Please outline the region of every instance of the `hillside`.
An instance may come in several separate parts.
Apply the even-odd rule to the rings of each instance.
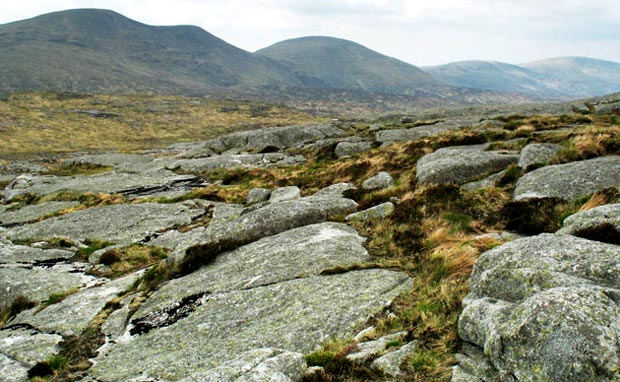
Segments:
[[[22,21],[0,25],[0,46],[3,53],[0,57],[0,92],[49,89],[82,92],[131,92],[196,93],[201,94],[218,92],[224,89],[242,89],[286,83],[293,85],[302,85],[284,67],[266,58],[258,57],[233,46],[197,27],[187,26],[158,27],[141,24],[112,11],[91,9],[83,9],[52,13]]]
[[[422,69],[430,74],[437,80],[450,85],[478,89],[483,89],[510,92],[517,92],[533,94],[548,94],[548,90],[543,82],[534,71],[515,65],[500,62],[479,60],[461,61],[437,66],[423,67]]]
[[[0,150],[0,299],[0,375],[7,381],[85,382],[148,381],[288,382],[497,381],[513,374],[526,381],[619,381],[620,341],[618,308],[620,208],[620,99],[617,94],[583,104],[538,105],[447,110],[416,118],[385,117],[379,120],[316,120],[290,110],[268,109],[266,105],[159,96],[75,96],[34,93],[0,100],[0,144],[9,136],[16,139]],[[70,151],[16,158],[23,144],[39,144],[57,136],[53,145]],[[144,142],[127,142],[120,153],[104,136],[120,139],[151,133]],[[198,127],[201,122],[222,124],[218,131]],[[252,110],[265,112],[258,121]]]
[[[381,54],[351,41],[329,37],[312,36],[288,40],[280,42],[256,52],[257,56],[270,58],[291,65],[297,74],[314,79],[314,86],[342,89],[354,89],[374,92],[404,94],[415,94],[417,90],[437,83],[432,77],[415,66]]]
[[[620,91],[620,63],[583,57],[560,57],[528,63],[521,65],[523,67],[533,71],[543,78],[546,86],[550,91],[555,91],[569,95],[576,98],[579,97],[598,96]]]
[[[422,68],[443,84],[482,90],[493,90],[507,92],[517,92],[545,97],[564,99],[572,99],[605,95],[620,90],[620,63],[581,57],[565,57],[550,59],[519,65],[490,61],[466,61]]]

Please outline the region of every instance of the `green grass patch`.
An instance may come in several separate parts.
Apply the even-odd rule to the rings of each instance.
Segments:
[[[112,248],[104,252],[99,259],[99,263],[108,266],[103,270],[97,270],[95,273],[100,276],[115,278],[138,271],[138,270],[146,268],[167,258],[168,254],[168,250],[158,247],[154,247],[141,244],[133,244],[123,248]]]

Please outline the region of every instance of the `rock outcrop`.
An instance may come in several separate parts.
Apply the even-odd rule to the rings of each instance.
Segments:
[[[587,160],[543,167],[526,174],[518,180],[514,193],[514,199],[519,200],[529,198],[539,198],[554,197],[569,201],[610,187],[620,187],[620,156],[608,156]]]
[[[558,231],[558,234],[567,234],[604,242],[615,244],[620,244],[620,204],[612,204],[597,207],[592,209],[577,213],[566,218],[563,223],[563,228]]]
[[[483,175],[499,171],[518,161],[518,155],[512,152],[506,151],[483,151],[486,146],[464,146],[444,148],[438,150],[421,158],[417,164],[417,172],[416,177],[418,184],[422,185],[427,184],[435,184],[450,183],[461,184],[474,179]]]
[[[200,147],[194,148],[180,155],[180,157],[187,158],[201,158],[223,153],[227,151],[265,153],[283,150],[287,148],[300,146],[328,138],[343,137],[346,135],[346,131],[334,125],[328,124],[317,124],[313,125],[286,126],[240,132],[227,135],[211,140],[207,141]]]
[[[538,236],[516,240],[487,252],[478,259],[471,278],[471,291],[465,302],[465,308],[459,320],[459,335],[468,344],[453,377],[454,382],[482,379],[571,381],[611,381],[620,377],[617,366],[620,362],[617,350],[620,345],[620,309],[618,305],[620,278],[620,250],[617,246],[570,236],[543,234]]]
[[[546,165],[547,161],[553,157],[561,148],[561,146],[554,144],[542,143],[540,144],[530,144],[524,147],[521,151],[518,163],[518,166],[525,170],[528,170],[536,166]]]

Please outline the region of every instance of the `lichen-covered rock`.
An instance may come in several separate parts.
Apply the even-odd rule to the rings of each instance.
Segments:
[[[205,158],[187,159],[178,159],[168,164],[167,168],[171,169],[189,171],[201,171],[221,168],[228,169],[264,167],[283,166],[288,166],[305,162],[306,158],[300,155],[295,156],[291,156],[281,153],[268,153],[264,154],[245,154],[233,155],[227,154],[214,156]]]
[[[401,364],[411,355],[415,352],[417,343],[415,341],[402,346],[397,350],[388,353],[378,358],[371,363],[371,368],[382,372],[383,374],[394,377],[401,377],[407,374],[401,369]]]
[[[336,147],[334,153],[338,158],[342,158],[352,156],[364,152],[369,151],[372,147],[371,143],[367,142],[340,142]]]
[[[34,221],[40,218],[66,209],[73,208],[81,204],[78,202],[47,202],[41,204],[26,206],[16,210],[11,210],[0,213],[0,225],[9,225],[22,224]]]
[[[620,298],[620,247],[566,235],[543,234],[534,237],[519,239],[484,253],[476,263],[470,282],[471,290],[465,301],[466,306],[459,320],[459,335],[466,342],[478,348],[492,368],[470,351],[461,357],[456,381],[467,381],[470,376],[492,380],[488,374],[494,369],[494,378],[511,376],[517,381],[611,381],[620,377],[617,366],[620,362],[620,308],[617,303]]]
[[[400,332],[381,337],[375,340],[361,342],[357,344],[355,351],[347,355],[346,359],[354,363],[362,364],[385,351],[387,348],[388,344],[395,342],[399,342],[405,339],[407,332]]]
[[[0,331],[0,353],[28,367],[34,367],[37,363],[46,361],[52,356],[58,353],[59,349],[58,345],[63,339],[59,334],[46,334],[32,329],[24,328],[7,328]]]
[[[596,115],[597,114],[611,114],[616,113],[616,114],[620,113],[620,100],[612,100],[610,101],[602,102],[594,106]]]
[[[0,353],[0,374],[5,382],[29,382],[28,369],[18,362]]]
[[[294,352],[306,353],[311,351],[323,341],[333,336],[350,334],[371,315],[380,311],[397,295],[412,285],[410,279],[405,274],[384,270],[366,270],[328,276],[314,276],[243,290],[205,295],[183,319],[160,328],[154,328],[147,333],[141,334],[136,326],[129,330],[130,335],[124,340],[120,339],[107,356],[97,359],[90,373],[93,377],[102,382],[124,380],[140,375],[146,374],[154,378],[177,380],[215,368],[245,352],[258,348],[275,347]]]
[[[268,348],[266,349],[258,349],[244,353],[234,360],[227,362],[222,365],[203,373],[197,373],[178,381],[181,382],[296,382],[301,380],[307,368],[304,356],[299,353],[295,353],[282,350]]]
[[[267,128],[256,130],[239,132],[230,134],[205,142],[203,147],[195,148],[180,156],[186,158],[197,158],[209,156],[213,153],[221,153],[225,151],[234,149],[242,151],[261,153],[280,150],[309,143],[328,138],[341,137],[346,135],[345,131],[331,124],[318,124],[314,125],[302,125]]]
[[[425,155],[418,161],[416,178],[419,185],[432,184],[452,183],[461,184],[486,174],[496,172],[502,170],[512,164],[517,162],[519,156],[514,153],[507,151],[484,151],[482,146],[461,146],[455,147],[442,148],[430,154]]]
[[[518,166],[525,170],[527,170],[534,166],[546,164],[548,160],[552,158],[561,148],[560,145],[547,143],[533,143],[525,146],[521,151],[518,163]]]
[[[176,303],[186,297],[207,292],[211,293],[251,288],[318,274],[325,270],[337,267],[357,264],[368,260],[369,256],[363,245],[364,239],[353,229],[343,224],[327,222],[289,230],[273,236],[269,236],[235,250],[221,254],[210,264],[186,276],[172,280],[159,288],[141,308],[137,314],[138,317],[164,308],[168,305]]]
[[[610,204],[601,206],[588,210],[574,214],[566,218],[563,223],[563,228],[558,231],[558,234],[563,234],[572,235],[615,244],[620,244],[620,204]]]
[[[268,201],[271,194],[271,190],[264,188],[257,188],[250,190],[248,194],[246,203],[249,204],[253,204]]]
[[[49,332],[59,333],[64,336],[79,335],[103,308],[107,302],[113,299],[119,294],[125,291],[136,281],[137,277],[132,275],[105,284],[101,286],[97,286],[81,290],[69,296],[62,301],[48,306],[41,310],[31,310],[23,312],[16,317],[12,323],[21,324],[26,324],[39,330]]]
[[[53,294],[61,294],[67,291],[83,287],[92,283],[96,280],[94,277],[75,272],[70,267],[68,270],[62,269],[62,266],[56,265],[52,267],[22,266],[4,266],[0,267],[0,304],[0,308],[4,309],[9,306],[16,298],[21,296],[33,302],[38,303],[45,301]]]
[[[274,202],[279,202],[293,200],[301,198],[301,193],[300,189],[296,186],[289,186],[287,187],[281,187],[273,190],[270,195],[269,201],[273,203]]]
[[[12,243],[0,241],[0,267],[4,264],[38,264],[53,263],[58,260],[68,259],[74,256],[74,252],[66,250],[54,249],[48,249],[48,250],[22,245],[13,245]]]
[[[394,181],[390,174],[384,171],[382,171],[371,177],[362,182],[362,188],[366,190],[377,190],[384,189],[390,187],[394,185]]]
[[[117,244],[126,245],[144,240],[149,235],[177,225],[189,224],[195,218],[205,213],[203,209],[190,207],[185,203],[170,204],[142,203],[143,204],[112,205],[88,209],[48,219],[41,222],[20,226],[6,231],[5,235],[13,240],[40,239],[57,236],[70,238],[82,241],[95,239],[112,241]]]
[[[62,161],[60,166],[69,167],[79,165],[93,165],[111,167],[121,172],[136,173],[146,172],[150,171],[163,169],[165,165],[162,161],[156,161],[151,157],[146,155],[113,153],[107,153],[103,154],[86,155],[69,158]]]
[[[620,187],[620,156],[608,156],[587,160],[543,167],[526,174],[517,181],[514,193],[514,199],[519,200],[529,198],[537,198],[554,197],[570,201],[582,196],[587,195],[611,187]]]
[[[38,195],[49,195],[64,191],[104,193],[122,193],[129,197],[142,196],[156,194],[163,191],[187,191],[196,187],[200,187],[203,183],[201,179],[193,175],[180,175],[168,170],[161,170],[142,173],[109,172],[90,176],[80,175],[68,177],[61,177],[45,175],[22,175],[18,177],[1,192],[8,201],[27,193]]]
[[[173,264],[185,272],[193,270],[208,259],[218,253],[250,243],[259,239],[302,226],[326,221],[332,215],[346,215],[356,210],[357,204],[352,200],[340,197],[328,196],[311,196],[294,200],[272,203],[257,209],[250,209],[227,219],[213,220],[206,230],[204,238],[202,243],[187,250],[183,256],[169,256],[169,263]]]
[[[424,125],[406,129],[394,129],[378,131],[375,135],[375,140],[385,145],[397,142],[405,142],[437,135],[463,127],[472,125],[477,121],[474,119],[466,119],[462,120],[450,120],[442,121],[429,125]]]
[[[389,216],[394,213],[395,208],[394,204],[390,202],[386,202],[363,211],[357,212],[346,216],[345,220],[349,221],[353,220],[357,220],[364,221],[369,219],[384,218]]]
[[[491,175],[483,179],[476,181],[466,183],[461,186],[464,189],[471,191],[482,190],[480,189],[495,187],[499,181],[503,178],[506,172],[505,170],[496,173]]]

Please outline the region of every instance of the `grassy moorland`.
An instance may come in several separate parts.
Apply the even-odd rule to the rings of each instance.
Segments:
[[[0,100],[0,159],[7,159],[32,156],[41,156],[79,151],[117,151],[124,152],[162,147],[175,142],[204,140],[234,131],[281,125],[315,122],[318,118],[292,108],[257,102],[214,100],[207,98],[196,98],[140,95],[130,96],[104,95],[78,95],[51,93],[24,93],[11,95]]]
[[[374,336],[407,330],[409,340],[418,340],[418,351],[406,361],[407,381],[449,381],[459,344],[457,324],[473,264],[481,253],[500,244],[497,238],[479,235],[510,229],[520,231],[519,221],[527,221],[536,233],[556,230],[564,217],[580,209],[592,208],[601,204],[620,201],[618,191],[608,190],[569,203],[557,201],[539,208],[513,202],[511,197],[515,182],[524,172],[511,166],[496,187],[472,191],[453,185],[418,186],[415,179],[417,159],[441,147],[488,142],[492,147],[517,150],[529,143],[544,142],[561,144],[562,149],[549,163],[561,163],[620,153],[620,117],[612,115],[519,116],[511,115],[500,119],[506,124],[496,127],[464,129],[405,143],[398,143],[345,159],[334,159],[332,150],[302,153],[309,159],[306,163],[286,168],[217,170],[196,173],[214,183],[174,199],[157,199],[160,203],[199,198],[236,203],[243,202],[251,188],[298,185],[306,195],[338,182],[352,182],[356,184],[380,171],[387,171],[395,178],[396,186],[380,191],[352,191],[349,195],[364,209],[397,197],[395,214],[386,218],[350,223],[369,240],[365,243],[373,260],[359,267],[379,267],[407,272],[415,281],[413,289],[397,298],[389,314],[373,318],[370,323],[378,329]],[[71,97],[40,93],[13,96],[0,102],[0,143],[3,156],[10,157],[60,153],[77,150],[115,150],[128,151],[158,147],[175,142],[204,139],[235,130],[285,124],[318,121],[314,117],[288,108],[252,103],[152,96],[93,96]],[[326,372],[304,382],[383,381],[384,377],[365,367],[349,363],[344,357],[357,346],[351,339],[330,340],[319,350],[307,356],[308,364],[324,366]],[[63,366],[51,381],[71,381],[72,368],[89,367],[86,355],[98,347],[100,337],[96,323],[62,351]],[[158,262],[165,254],[159,250],[138,246],[106,254],[114,274],[123,274]],[[81,207],[131,202],[118,195],[64,195],[56,195],[57,200],[75,199],[83,203]],[[162,263],[150,270],[135,291],[147,294],[169,275]],[[370,135],[368,128],[373,121],[355,122],[354,128],[360,136]],[[95,117],[83,110],[95,110],[111,114],[106,117]],[[402,127],[400,121],[384,121],[386,128]],[[0,322],[13,314],[0,312]]]

